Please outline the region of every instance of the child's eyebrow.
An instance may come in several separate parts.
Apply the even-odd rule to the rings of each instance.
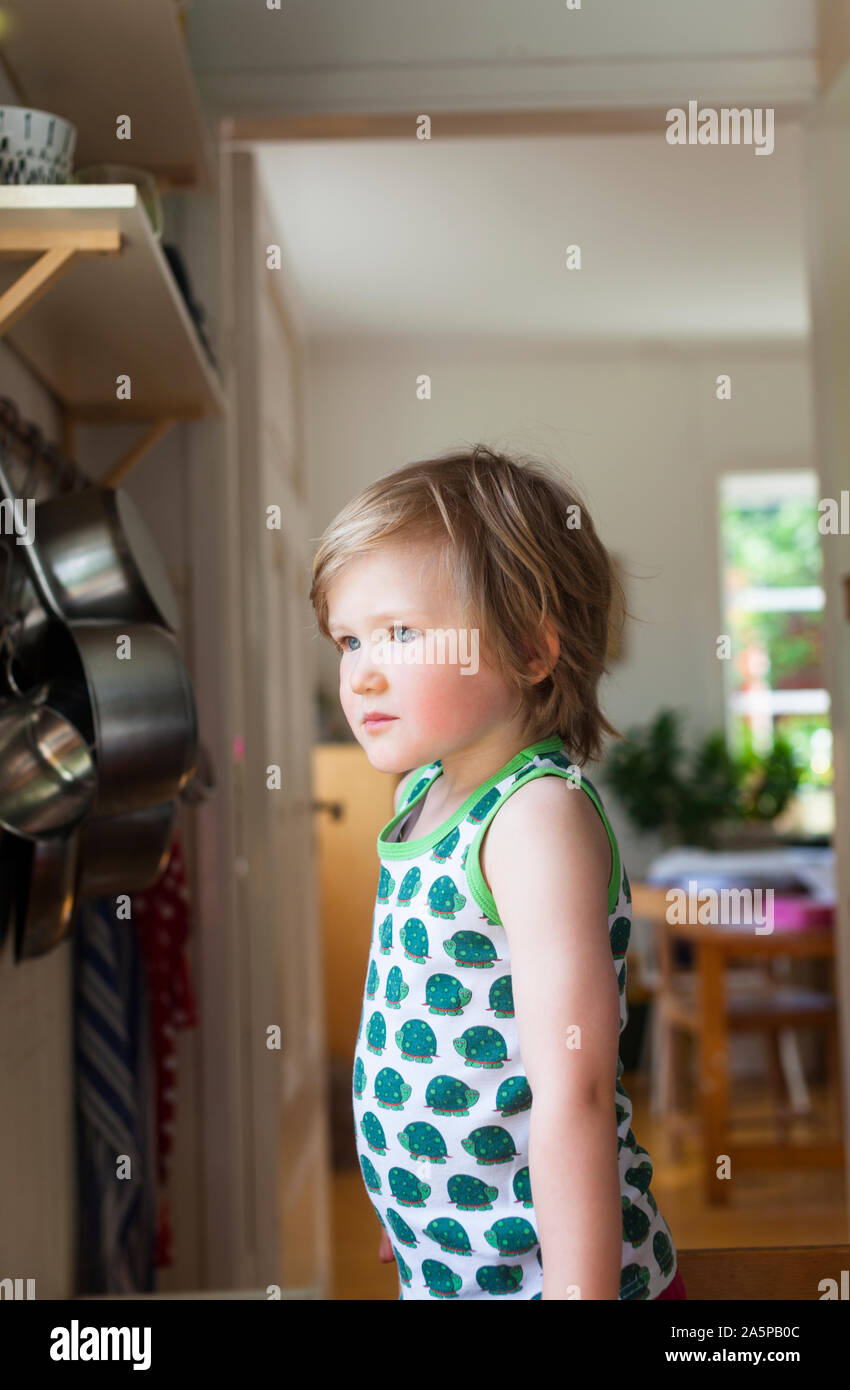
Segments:
[[[373,628],[389,620],[406,623],[408,619],[416,621],[428,617],[423,612],[405,611],[402,607],[391,611],[373,615],[370,620]],[[354,625],[343,619],[335,619],[328,624],[328,629],[331,633],[349,628]]]

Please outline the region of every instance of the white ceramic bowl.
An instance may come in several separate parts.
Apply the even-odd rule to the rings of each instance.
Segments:
[[[54,184],[67,182],[71,172],[77,133],[76,127],[57,115],[24,107],[0,106],[0,184]]]

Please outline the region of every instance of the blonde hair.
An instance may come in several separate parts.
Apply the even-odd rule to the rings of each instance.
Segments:
[[[440,565],[450,576],[468,626],[479,629],[481,647],[519,694],[515,713],[522,711],[530,742],[558,733],[577,766],[600,757],[603,733],[624,737],[601,713],[596,688],[606,670],[612,642],[618,639],[626,614],[624,594],[610,557],[575,489],[537,460],[515,458],[480,445],[409,464],[379,478],[345,506],[324,531],[314,559],[310,595],[321,633],[329,638],[327,588],[349,559],[374,551],[383,541],[412,539],[434,543]],[[549,619],[560,644],[554,666],[547,650],[543,624]],[[542,680],[528,669],[531,662],[543,658],[548,673]]]

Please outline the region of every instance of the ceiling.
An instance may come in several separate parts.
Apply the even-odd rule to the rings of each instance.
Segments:
[[[651,341],[800,341],[809,333],[803,237],[805,140],[802,122],[818,91],[815,0],[605,0],[583,0],[579,11],[560,0],[298,0],[281,0],[280,10],[225,0],[196,0],[188,12],[190,57],[209,116],[430,113],[433,139],[290,140],[256,146],[305,331],[312,341],[470,338],[491,346],[621,339]],[[649,110],[649,130],[618,134],[559,134],[440,138],[440,111]],[[750,147],[668,146],[662,112],[692,99],[703,105],[772,106],[776,112],[775,150],[758,157]],[[582,270],[565,269],[565,249],[581,246]]]
[[[277,11],[260,0],[194,0],[187,13],[190,57],[207,109],[217,114],[270,113],[281,115],[312,113],[419,111],[642,106],[697,97],[704,103],[769,103],[781,109],[810,100],[816,88],[816,0],[581,0],[581,10],[567,10],[566,0],[337,0],[281,0]]]
[[[301,141],[257,146],[261,170],[300,307],[303,327],[309,339],[467,337],[546,345],[573,340],[801,341],[809,330],[804,251],[803,130],[798,122],[777,125],[773,154],[759,157],[750,146],[669,146],[659,134],[401,141]],[[570,243],[581,246],[581,270],[566,269],[565,252]]]

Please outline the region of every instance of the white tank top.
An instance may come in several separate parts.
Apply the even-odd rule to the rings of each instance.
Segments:
[[[429,785],[443,772],[439,761],[411,773],[397,812],[378,834],[380,869],[368,969],[353,1069],[353,1109],[359,1161],[369,1197],[391,1241],[399,1274],[401,1299],[508,1297],[533,1300],[542,1298],[542,1260],[531,1190],[528,1151],[531,1092],[520,1053],[511,986],[508,939],[479,867],[479,845],[488,823],[515,788],[530,777],[557,775],[578,781],[596,805],[610,839],[613,864],[608,896],[610,944],[619,988],[620,1035],[627,1021],[625,956],[630,933],[630,889],[614,835],[598,794],[584,775],[577,779],[561,738],[553,736],[526,747],[476,789],[445,823],[424,837],[398,840],[401,829],[413,830]],[[652,1161],[631,1130],[632,1104],[621,1083],[622,1063],[619,1056],[611,1096],[616,1110],[623,1227],[620,1299],[654,1299],[674,1279],[678,1260],[671,1235],[650,1191]]]

